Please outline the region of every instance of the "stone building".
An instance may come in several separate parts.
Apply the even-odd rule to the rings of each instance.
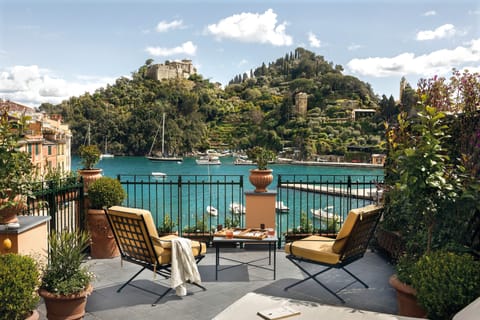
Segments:
[[[0,100],[0,110],[7,110],[9,117],[15,118],[19,118],[23,115],[28,116],[27,127],[25,131],[24,139],[21,143],[21,150],[29,153],[32,163],[36,167],[38,175],[44,175],[50,169],[59,170],[63,172],[69,172],[71,169],[71,141],[72,135],[68,125],[62,123],[62,119],[60,115],[56,115],[48,116],[42,113],[37,112],[32,108],[13,102]]]
[[[165,79],[185,78],[186,79],[192,75],[197,73],[196,69],[193,65],[191,60],[184,59],[181,61],[166,61],[165,64],[155,64],[148,67],[147,73],[147,77],[159,81]]]
[[[295,110],[297,114],[302,116],[306,116],[307,112],[308,99],[308,95],[307,94],[303,92],[300,92],[295,95]]]

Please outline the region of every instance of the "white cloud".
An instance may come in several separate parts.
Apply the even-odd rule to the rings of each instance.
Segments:
[[[269,43],[276,46],[287,46],[293,43],[292,37],[286,34],[286,22],[277,25],[277,14],[271,9],[269,9],[262,14],[254,13],[241,13],[230,16],[221,20],[216,24],[207,25],[207,31],[215,36],[219,39],[232,39],[244,42],[261,43]]]
[[[159,22],[156,28],[156,31],[159,32],[166,32],[170,30],[179,29],[184,27],[183,22],[182,20],[174,20],[170,22],[164,21]]]
[[[480,63],[480,38],[471,41],[464,46],[460,46],[453,49],[443,49],[431,52],[432,53],[417,56],[413,53],[403,53],[391,58],[387,57],[374,57],[362,59],[353,59],[346,64],[349,70],[356,74],[375,77],[401,76],[407,74],[413,74],[425,76],[429,76],[437,74],[446,74],[452,70],[452,68],[473,70],[477,67],[469,67],[469,64],[474,65]]]
[[[245,65],[248,64],[248,60],[244,59],[242,59],[238,64],[238,65],[236,66],[241,67]]]
[[[456,30],[454,25],[450,24],[445,24],[433,30],[427,30],[421,31],[417,33],[416,40],[420,41],[438,39],[450,37],[456,34]]]
[[[0,97],[16,102],[35,107],[42,103],[47,102],[56,104],[72,96],[77,96],[89,92],[93,92],[97,89],[115,81],[115,78],[87,77],[78,77],[76,81],[71,82],[53,75],[50,70],[41,68],[35,65],[29,66],[16,66],[4,69],[0,71]]]
[[[192,56],[196,54],[197,45],[196,47],[191,41],[188,41],[177,47],[170,48],[152,47],[148,47],[147,46],[146,51],[153,56],[159,56],[163,57],[167,56],[178,55],[184,54]]]
[[[314,48],[320,48],[321,44],[321,41],[317,38],[315,34],[311,32],[308,33],[308,38],[310,46]]]
[[[429,10],[431,11],[427,11],[423,13],[423,16],[435,16],[437,14],[435,10]]]

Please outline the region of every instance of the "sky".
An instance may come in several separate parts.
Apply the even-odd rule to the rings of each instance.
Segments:
[[[33,107],[45,102],[56,104],[72,96],[78,96],[113,83],[120,77],[129,77],[150,58],[156,63],[175,60],[190,59],[203,78],[226,85],[234,77],[280,58],[300,47],[320,55],[333,64],[343,66],[344,72],[370,84],[377,95],[398,98],[400,81],[403,76],[415,88],[419,79],[437,76],[450,77],[452,68],[480,73],[480,1],[466,0],[410,0],[398,1],[376,0],[268,0],[264,1],[212,0],[137,0],[44,0],[0,0],[0,99],[9,100]]]

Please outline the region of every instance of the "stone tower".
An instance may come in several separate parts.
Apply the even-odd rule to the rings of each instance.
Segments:
[[[297,114],[302,116],[306,116],[307,110],[308,99],[308,95],[307,94],[303,92],[300,92],[295,95],[295,110]]]

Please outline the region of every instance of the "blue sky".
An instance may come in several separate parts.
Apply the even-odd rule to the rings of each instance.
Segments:
[[[414,88],[418,80],[436,75],[450,76],[452,68],[480,72],[480,2],[467,0],[368,1],[364,0],[294,0],[258,1],[214,0],[206,1],[100,0],[54,1],[0,0],[0,97],[35,107],[44,102],[58,103],[69,97],[91,92],[122,76],[128,77],[151,57],[157,64],[169,60],[191,59],[203,77],[225,85],[235,76],[272,61],[300,47],[324,56],[326,60],[344,66],[344,72],[371,84],[375,94],[398,97],[400,79],[404,75]]]

